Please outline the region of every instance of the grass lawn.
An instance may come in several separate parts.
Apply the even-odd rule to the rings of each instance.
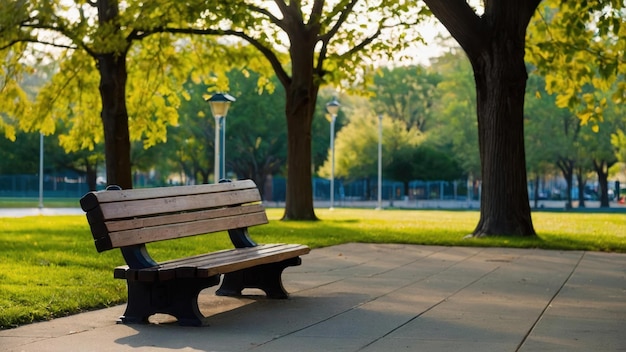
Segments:
[[[49,319],[86,310],[104,307],[124,302],[126,295],[125,281],[113,279],[112,268],[124,263],[118,250],[97,254],[84,216],[35,216],[20,218],[0,218],[0,328],[4,329],[39,320]],[[269,209],[270,224],[249,229],[252,236],[259,243],[285,242],[306,244],[314,248],[352,242],[403,243],[452,246],[492,246],[626,252],[626,219],[624,214],[545,212],[533,213],[533,221],[539,237],[531,239],[502,237],[464,240],[464,236],[473,230],[480,216],[477,211],[387,210],[381,211],[358,209],[317,209],[317,215],[323,220],[316,222],[280,222],[283,209]],[[151,253],[158,261],[230,247],[230,243],[225,236],[201,236],[149,245]]]
[[[0,208],[37,208],[39,205],[39,198],[17,197],[0,197]],[[79,207],[79,198],[44,198],[43,201],[44,207],[48,208],[52,208]]]

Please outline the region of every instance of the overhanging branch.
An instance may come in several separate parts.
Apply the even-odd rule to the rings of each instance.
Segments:
[[[241,31],[227,30],[190,28],[162,28],[164,27],[153,30],[153,32],[163,32],[175,34],[207,35],[221,35],[234,36],[242,39],[247,42],[261,52],[264,57],[268,60],[279,80],[285,85],[289,84],[291,79],[283,67],[278,58],[272,50],[256,39]]]

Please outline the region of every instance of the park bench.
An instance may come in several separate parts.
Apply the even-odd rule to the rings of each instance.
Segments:
[[[164,313],[176,317],[180,325],[202,325],[204,317],[199,310],[197,299],[201,290],[219,284],[223,274],[222,284],[215,294],[227,296],[240,296],[244,288],[259,288],[270,298],[284,299],[289,296],[282,284],[282,272],[286,267],[301,265],[300,256],[310,252],[307,246],[295,244],[274,244],[258,245],[248,235],[248,226],[264,224],[268,222],[257,187],[251,179],[208,185],[181,186],[144,189],[122,190],[118,187],[109,187],[106,191],[90,192],[81,198],[80,203],[86,214],[98,253],[119,247],[127,265],[114,268],[114,278],[127,280],[128,302],[125,313],[119,320],[123,323],[148,323],[148,317],[156,313]],[[148,253],[146,243],[214,233],[227,231],[234,248],[157,263]]]

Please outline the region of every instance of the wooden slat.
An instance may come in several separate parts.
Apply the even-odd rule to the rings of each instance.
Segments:
[[[127,190],[92,192],[97,196],[99,203],[104,203],[124,201],[170,197],[182,195],[188,195],[214,193],[236,190],[256,189],[255,183],[251,180],[242,180],[228,183],[183,186],[151,188]]]
[[[309,250],[307,246],[288,244],[275,244],[255,247],[243,248],[231,250],[218,257],[211,255],[195,258],[191,261],[186,260],[182,260],[177,263],[171,263],[168,265],[163,265],[159,270],[160,272],[176,271],[176,278],[183,277],[191,277],[192,273],[197,277],[207,277],[219,274],[224,274],[251,267],[258,265],[277,262],[309,253]]]
[[[225,193],[202,194],[190,195],[183,195],[165,198],[159,198],[121,202],[107,203],[101,204],[100,207],[105,220],[128,218],[146,216],[156,214],[195,210],[229,206],[261,201],[258,189],[254,189],[242,190]]]
[[[144,228],[163,225],[203,220],[225,217],[256,213],[260,213],[265,214],[263,206],[259,204],[253,204],[246,206],[233,207],[212,209],[194,212],[186,213],[169,214],[144,218],[138,218],[110,221],[106,221],[106,227],[109,232],[113,232],[133,229]],[[268,222],[266,217],[264,222],[258,224],[263,224]]]
[[[197,270],[197,275],[203,277],[215,275],[219,273],[223,274],[259,265],[277,262],[309,253],[310,249],[303,245],[292,244],[294,245],[284,245],[283,248],[275,248],[271,251],[266,253],[259,251],[249,250],[249,253],[245,253],[240,255],[235,256],[230,260],[210,262],[199,266]]]
[[[253,247],[249,247],[232,249],[228,249],[220,251],[202,254],[190,257],[163,262],[159,264],[159,269],[170,269],[182,266],[192,266],[197,267],[206,264],[208,260],[217,263],[230,260],[234,256],[251,255],[255,253],[258,254],[266,254],[286,248],[291,248],[288,246],[294,246],[289,244],[266,244]]]
[[[195,277],[208,277],[219,274],[224,274],[258,265],[276,262],[306,254],[311,251],[307,246],[295,244],[271,244],[259,246],[220,251],[161,263],[159,267],[137,270],[130,270],[126,267],[119,267],[115,269],[115,278],[126,278],[130,280],[151,281],[158,279],[164,281],[171,279],[184,277],[188,278]]]
[[[133,245],[183,237],[246,227],[266,223],[267,219],[265,213],[255,213],[236,216],[204,220],[145,228],[115,232],[108,234],[113,248]]]

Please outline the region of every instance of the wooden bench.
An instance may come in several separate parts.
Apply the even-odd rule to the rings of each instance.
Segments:
[[[300,256],[310,252],[307,246],[295,244],[277,244],[257,245],[248,235],[247,227],[268,222],[257,187],[253,181],[246,180],[209,185],[200,185],[128,190],[118,189],[87,193],[80,201],[81,207],[85,211],[98,252],[119,248],[127,265],[114,268],[114,278],[127,279],[128,301],[126,311],[119,321],[125,323],[147,323],[150,315],[157,313],[165,313],[176,317],[180,325],[202,325],[204,316],[199,311],[197,299],[201,289],[220,284],[220,275],[224,276],[217,295],[239,296],[244,288],[257,288],[263,290],[269,298],[287,299],[288,294],[283,287],[281,277],[283,271],[286,267],[300,265]],[[148,253],[145,243],[223,231],[227,231],[231,241],[235,248],[157,263]]]

